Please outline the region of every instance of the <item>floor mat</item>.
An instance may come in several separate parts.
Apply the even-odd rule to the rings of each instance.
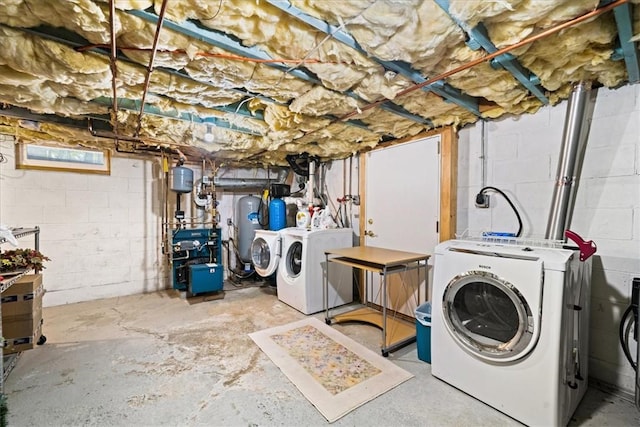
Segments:
[[[287,377],[322,414],[329,422],[333,422],[358,407],[413,377],[413,375],[376,353],[349,338],[316,318],[309,317],[299,321],[249,334],[253,340]]]

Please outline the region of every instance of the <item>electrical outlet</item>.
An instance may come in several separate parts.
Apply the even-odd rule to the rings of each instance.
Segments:
[[[489,199],[489,195],[484,194],[479,192],[476,196],[475,201],[475,206],[478,208],[489,208],[490,206]]]
[[[358,195],[354,195],[353,197],[352,195],[353,204],[357,206],[360,205],[360,196]]]
[[[231,218],[227,218],[227,224],[228,226],[232,226],[233,224],[232,220]]]

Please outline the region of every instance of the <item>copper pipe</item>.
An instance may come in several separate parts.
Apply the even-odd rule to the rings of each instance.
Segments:
[[[142,144],[148,147],[154,147],[159,150],[162,148],[170,149],[173,154],[177,154],[187,161],[190,159],[179,149],[181,148],[194,148],[193,146],[186,144],[182,144],[171,142],[162,141],[152,138],[145,137],[143,138],[133,136],[117,135],[112,131],[96,130],[93,125],[93,119],[89,118],[87,121],[87,129],[92,136],[98,138],[104,138],[118,140],[129,142],[136,144]],[[135,150],[139,149],[138,147],[134,147]]]
[[[115,6],[115,0],[110,0],[110,20],[111,42],[110,65],[112,76],[113,104],[112,108],[113,112],[113,131],[115,135],[118,135],[118,120],[117,116],[118,110],[118,106],[117,85],[116,81],[118,73],[117,72],[117,65],[116,61],[117,57],[116,45],[115,22],[115,15],[116,11]]]
[[[564,29],[578,24],[586,20],[593,18],[611,10],[628,2],[630,0],[618,0],[614,2],[556,26],[524,39],[514,44],[482,57],[471,61],[461,66],[438,75],[429,79],[424,82],[411,86],[397,93],[394,99],[400,97],[423,87],[444,79],[486,61],[488,61],[498,56],[556,33]],[[344,115],[337,120],[343,121],[364,111],[371,109],[387,101],[387,98],[382,98]]]
[[[145,101],[150,82],[150,77],[153,70],[153,66],[155,59],[161,28],[162,28],[168,0],[163,0],[160,13],[159,15],[155,34],[150,59],[147,69],[147,74],[145,78],[145,82],[141,101],[140,114],[139,112],[137,127],[134,136],[138,138],[142,124],[142,116],[144,112]]]

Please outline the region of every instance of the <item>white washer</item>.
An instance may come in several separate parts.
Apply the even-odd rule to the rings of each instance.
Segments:
[[[282,239],[281,230],[277,231],[265,230],[256,230],[254,239],[251,244],[251,259],[256,272],[262,277],[268,277],[273,275],[278,268],[282,252]]]
[[[527,425],[562,426],[567,424],[588,387],[588,332],[591,261],[581,262],[577,251],[557,248],[456,240],[451,240],[436,246],[433,285],[431,344],[433,375]]]
[[[313,314],[323,310],[323,278],[326,271],[326,250],[353,246],[353,232],[351,228],[312,230],[294,228],[288,228],[281,231],[283,240],[283,248],[281,260],[277,272],[277,293],[280,300],[285,303],[305,314]],[[353,294],[352,269],[344,265],[332,265],[328,279],[328,308],[336,307],[353,301]]]

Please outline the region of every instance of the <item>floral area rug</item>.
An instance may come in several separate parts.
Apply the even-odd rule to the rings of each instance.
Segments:
[[[376,353],[347,337],[316,318],[309,317],[299,321],[249,334],[253,340],[287,377],[320,412],[330,423],[359,407],[414,376]]]

